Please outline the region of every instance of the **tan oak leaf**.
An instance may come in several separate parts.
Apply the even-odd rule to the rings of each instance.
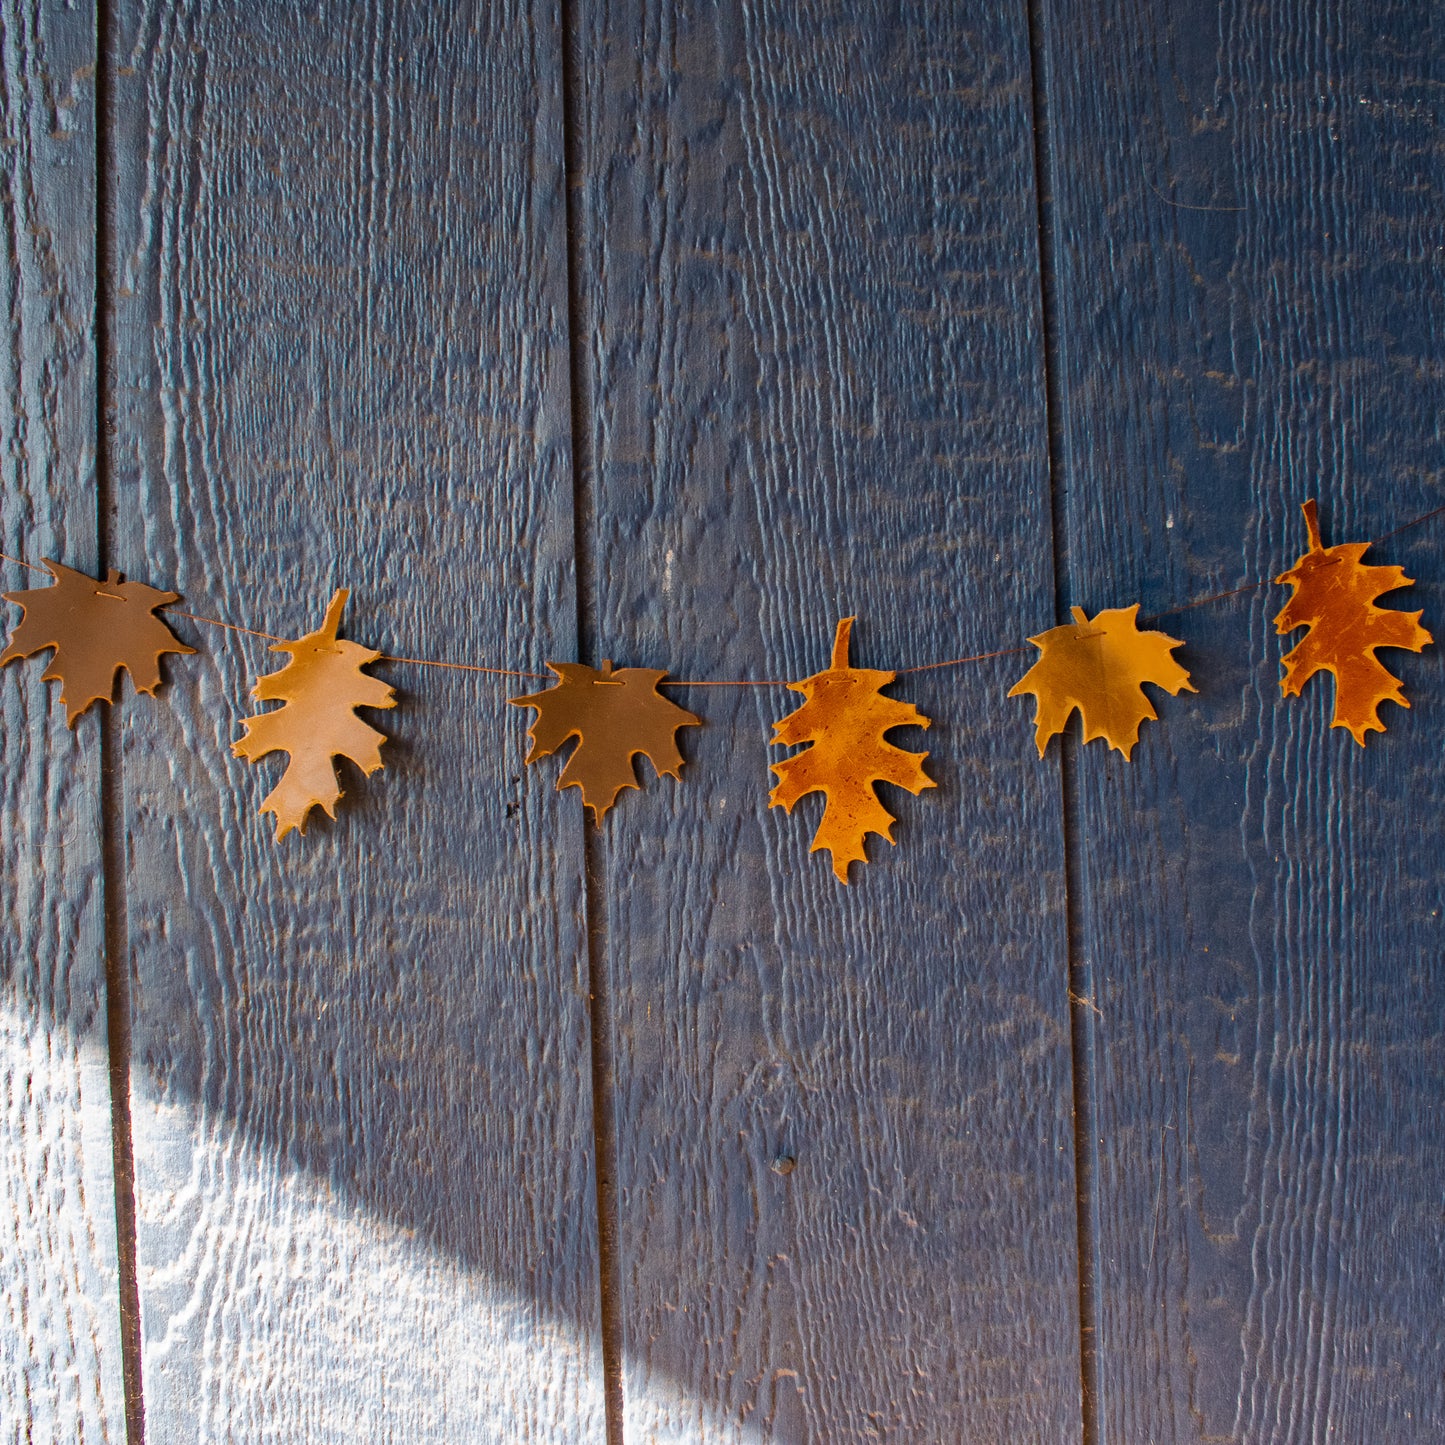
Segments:
[[[389,708],[396,706],[392,686],[360,670],[380,656],[379,652],[337,637],[341,613],[349,594],[344,588],[333,595],[321,627],[296,641],[279,642],[270,650],[288,654],[291,660],[278,671],[259,678],[251,695],[260,701],[282,700],[283,707],[245,719],[243,736],[231,746],[234,753],[253,764],[273,752],[287,752],[289,761],[275,789],[263,801],[261,811],[275,815],[278,841],[294,829],[304,833],[309,811],[318,806],[334,819],[336,802],[342,797],[334,759],[345,757],[368,775],[384,767],[379,750],[386,737],[355,714],[358,707]]]

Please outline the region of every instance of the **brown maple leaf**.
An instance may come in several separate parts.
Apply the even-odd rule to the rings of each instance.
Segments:
[[[290,654],[291,660],[277,672],[259,677],[251,695],[259,701],[282,700],[284,707],[243,720],[246,733],[232,745],[233,753],[252,763],[275,751],[289,753],[288,765],[275,789],[264,800],[260,811],[275,814],[278,841],[297,828],[304,834],[308,812],[317,805],[334,819],[336,803],[342,795],[333,759],[345,756],[368,775],[383,767],[379,749],[386,737],[355,714],[356,707],[394,708],[393,688],[382,680],[363,673],[360,668],[376,660],[381,653],[336,637],[340,616],[350,593],[344,589],[335,592],[320,628],[295,641],[277,643],[269,650]]]
[[[41,677],[62,682],[60,700],[66,708],[70,728],[95,701],[112,701],[117,674],[124,668],[131,674],[137,693],[154,694],[161,684],[160,657],[167,653],[192,654],[195,650],[179,642],[164,621],[154,615],[156,609],[179,600],[178,594],[123,580],[118,572],[111,571],[104,583],[48,559],[44,564],[55,580],[52,586],[6,593],[5,598],[20,605],[25,611],[0,659],[0,665],[50,649],[55,653]]]
[[[882,696],[881,689],[896,679],[896,672],[854,668],[848,664],[852,617],[838,622],[830,668],[788,686],[805,697],[804,704],[775,725],[772,746],[809,745],[805,750],[770,766],[779,780],[770,795],[770,807],[782,806],[787,813],[805,795],[818,790],[826,795],[825,809],[810,850],[829,849],[836,876],[846,885],[850,861],[866,861],[865,839],[872,832],[891,843],[894,818],[878,799],[873,785],[885,781],[915,794],[937,785],[922,769],[927,753],[909,753],[886,741],[885,733],[900,726],[930,727],[930,721],[911,704]]]
[[[1080,607],[1071,608],[1074,621],[1028,639],[1042,654],[1009,692],[1008,697],[1031,694],[1036,698],[1036,744],[1041,758],[1051,737],[1062,733],[1075,707],[1082,719],[1084,743],[1101,737],[1128,759],[1137,740],[1142,721],[1159,717],[1141,685],[1148,682],[1175,696],[1182,690],[1193,691],[1188,672],[1172,658],[1172,651],[1183,644],[1161,632],[1137,630],[1138,603],[1128,608],[1103,610],[1091,620]]]
[[[1311,546],[1290,569],[1274,580],[1292,585],[1294,593],[1276,618],[1276,632],[1282,635],[1302,626],[1311,630],[1283,659],[1282,695],[1299,695],[1305,682],[1317,672],[1328,671],[1335,676],[1335,703],[1332,726],[1347,728],[1362,747],[1368,731],[1386,729],[1378,714],[1379,704],[1388,700],[1409,708],[1399,680],[1374,655],[1378,647],[1394,647],[1418,653],[1434,639],[1419,623],[1421,613],[1378,608],[1375,598],[1412,583],[1398,566],[1365,566],[1361,560],[1370,543],[1342,544],[1327,548],[1322,545],[1315,500],[1302,504]]]
[[[559,682],[543,692],[508,699],[513,706],[534,708],[537,715],[527,730],[531,748],[525,761],[529,764],[556,752],[570,739],[578,739],[557,784],[558,790],[577,785],[598,826],[624,788],[640,788],[633,759],[640,754],[647,757],[658,774],[679,778],[683,761],[675,736],[681,727],[701,725],[699,719],[656,692],[666,671],[641,668],[614,669],[608,659],[600,671],[578,663],[547,663]]]

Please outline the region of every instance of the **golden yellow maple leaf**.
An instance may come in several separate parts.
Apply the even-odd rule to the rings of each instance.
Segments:
[[[246,733],[232,745],[233,753],[253,763],[276,750],[289,753],[288,765],[276,787],[263,802],[261,811],[275,814],[278,841],[295,828],[304,833],[307,814],[318,805],[332,818],[341,795],[334,759],[345,756],[368,775],[383,767],[379,748],[387,738],[356,715],[355,707],[394,708],[393,689],[383,681],[359,670],[379,657],[381,653],[336,637],[341,613],[349,594],[344,588],[333,595],[321,627],[298,640],[278,643],[270,650],[289,654],[292,660],[278,671],[259,678],[251,695],[260,701],[283,700],[284,707],[245,719]]]
[[[598,826],[623,788],[640,788],[633,759],[639,754],[646,756],[659,774],[679,778],[683,760],[675,739],[680,727],[700,725],[700,719],[657,693],[657,685],[667,674],[661,670],[637,668],[613,669],[611,661],[604,661],[601,671],[582,664],[547,663],[559,682],[545,691],[509,699],[510,705],[533,708],[537,713],[527,732],[532,745],[525,762],[529,764],[553,753],[574,738],[578,740],[557,783],[558,790],[576,785]]]
[[[1103,737],[1127,759],[1137,741],[1141,722],[1159,717],[1141,685],[1148,682],[1175,696],[1182,690],[1193,691],[1188,672],[1172,658],[1172,651],[1183,644],[1161,632],[1137,630],[1138,603],[1125,609],[1106,609],[1090,619],[1081,607],[1071,608],[1074,621],[1029,638],[1042,654],[1007,696],[1031,694],[1036,698],[1036,744],[1041,758],[1051,737],[1062,732],[1076,707],[1082,719],[1084,743]]]
[[[1394,647],[1418,653],[1434,639],[1420,624],[1421,613],[1378,608],[1375,598],[1412,583],[1398,566],[1365,566],[1361,560],[1370,543],[1341,544],[1327,548],[1322,543],[1315,500],[1302,504],[1311,546],[1276,582],[1291,585],[1295,592],[1276,618],[1276,632],[1282,635],[1303,626],[1310,631],[1282,660],[1281,693],[1286,697],[1299,694],[1309,677],[1326,670],[1335,677],[1335,701],[1332,727],[1346,727],[1362,747],[1369,730],[1385,731],[1377,712],[1381,702],[1392,701],[1409,708],[1399,680],[1374,655],[1378,647]]]
[[[930,727],[930,721],[911,704],[882,696],[880,689],[895,680],[896,672],[849,667],[849,644],[853,617],[838,622],[830,668],[788,687],[804,696],[805,703],[774,726],[773,746],[808,744],[806,750],[770,766],[780,780],[770,793],[770,807],[782,806],[789,814],[797,801],[810,792],[823,791],[827,802],[810,850],[829,849],[836,876],[846,885],[849,862],[866,860],[864,841],[870,831],[892,843],[891,826],[896,821],[878,799],[873,784],[885,781],[914,793],[936,786],[921,766],[928,755],[905,752],[884,739],[889,730],[902,726]]]

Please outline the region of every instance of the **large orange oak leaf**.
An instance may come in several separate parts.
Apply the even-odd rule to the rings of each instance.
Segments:
[[[294,829],[303,832],[310,809],[318,806],[334,819],[336,803],[342,796],[333,759],[346,757],[368,775],[383,767],[379,749],[386,737],[355,714],[356,707],[391,708],[396,705],[392,686],[360,670],[382,654],[337,636],[341,613],[350,592],[342,588],[333,595],[321,627],[298,640],[277,643],[271,650],[288,654],[291,660],[277,672],[259,677],[251,695],[259,701],[282,700],[283,707],[245,719],[243,736],[231,746],[234,754],[253,764],[274,751],[289,753],[288,764],[277,785],[262,803],[261,811],[275,815],[277,841]]]
[[[656,690],[666,671],[642,668],[613,669],[610,659],[599,670],[577,663],[547,663],[559,682],[545,691],[510,699],[510,705],[535,709],[536,716],[527,730],[531,746],[525,761],[530,764],[557,751],[573,738],[577,740],[557,783],[558,790],[576,785],[597,826],[624,788],[640,789],[634,761],[639,754],[648,758],[659,776],[679,778],[683,760],[675,739],[679,728],[700,725],[700,719],[665,698]]]
[[[41,677],[62,682],[60,700],[66,708],[69,727],[96,701],[112,701],[117,674],[123,669],[130,672],[137,693],[154,694],[161,684],[160,657],[167,653],[192,654],[195,650],[179,642],[164,621],[154,615],[156,609],[179,600],[178,594],[123,580],[118,572],[110,571],[104,583],[48,559],[44,564],[55,580],[51,586],[6,593],[4,597],[25,609],[0,659],[1,665],[53,648],[54,654]]]
[[[1311,546],[1290,569],[1274,580],[1291,585],[1295,591],[1276,618],[1276,632],[1282,635],[1303,626],[1310,631],[1282,660],[1281,693],[1286,697],[1299,695],[1305,683],[1318,672],[1329,671],[1335,677],[1335,701],[1332,726],[1347,728],[1362,747],[1368,732],[1386,730],[1377,710],[1387,700],[1409,708],[1399,680],[1377,658],[1375,649],[1391,646],[1418,653],[1434,639],[1420,624],[1421,613],[1378,608],[1374,600],[1383,594],[1412,584],[1398,566],[1366,566],[1361,560],[1370,543],[1341,544],[1326,548],[1322,543],[1315,500],[1302,504]]]
[[[807,793],[823,791],[827,802],[810,850],[829,849],[835,875],[846,885],[851,861],[866,862],[865,839],[871,832],[891,843],[894,818],[875,794],[876,782],[890,783],[915,794],[937,785],[922,769],[928,753],[909,753],[886,741],[885,733],[900,726],[930,727],[930,721],[911,704],[883,696],[880,690],[896,679],[896,672],[856,668],[848,664],[852,617],[838,622],[830,668],[789,686],[805,698],[804,704],[775,725],[772,746],[807,745],[804,750],[770,766],[779,780],[770,795],[770,807],[782,807],[787,813]]]
[[[1036,699],[1036,745],[1041,758],[1051,737],[1062,733],[1073,710],[1079,710],[1085,743],[1102,738],[1129,759],[1143,721],[1159,717],[1141,685],[1148,682],[1173,695],[1194,690],[1187,671],[1171,657],[1173,650],[1183,644],[1161,632],[1137,630],[1137,604],[1127,608],[1105,610],[1090,619],[1080,607],[1071,608],[1074,621],[1028,639],[1042,654],[1008,694],[1009,698],[1031,693]]]

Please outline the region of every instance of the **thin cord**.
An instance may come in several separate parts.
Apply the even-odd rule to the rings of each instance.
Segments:
[[[1375,539],[1370,545],[1376,545],[1381,542],[1445,513],[1445,506],[1438,507],[1399,526]]]
[[[657,685],[665,687],[786,687],[791,685],[787,680],[777,679],[745,680],[693,680],[663,678]]]
[[[377,660],[401,664],[457,670],[485,675],[511,677],[533,680],[548,680],[549,674],[532,671],[388,654],[380,654]],[[673,687],[727,686],[750,687],[789,686],[785,680],[742,680],[732,681],[664,679],[659,685]],[[171,615],[279,643],[288,639],[213,618],[176,610]]]
[[[36,566],[7,553],[0,552],[0,557],[33,573],[47,576],[51,575],[47,570]]]
[[[490,676],[547,681],[546,673],[432,659],[382,654],[378,660],[401,664],[461,671]],[[1151,622],[1271,586],[1273,579],[1265,578],[1168,607],[1140,619],[1144,622]],[[1029,646],[1025,644],[931,663],[915,665],[896,670],[902,675],[962,666],[1026,652]],[[790,681],[783,679],[662,679],[658,685],[665,687],[731,687],[750,688],[789,687]],[[277,643],[285,642],[285,638],[218,619],[181,611],[170,615]],[[1373,539],[1366,545],[1375,546],[1406,531],[1445,514],[1445,506],[1440,506],[1418,516]],[[49,571],[1,551],[0,558],[36,574],[50,576]]]
[[[916,665],[899,670],[900,674],[908,674],[963,665],[1027,651],[1026,644],[979,654],[927,664]]]
[[[1138,620],[1149,622],[1204,606],[1217,601],[1259,590],[1271,584],[1271,578],[1258,581],[1251,582],[1229,590],[1216,593],[1156,612]]]
[[[286,639],[270,634],[216,619],[182,611],[177,611],[172,614],[192,621],[223,628],[239,633],[264,639],[274,643],[284,642]]]
[[[490,675],[546,680],[548,675],[543,673],[437,660],[382,654],[378,660],[411,665],[459,670]]]
[[[385,654],[381,654],[378,660],[398,663],[451,669],[486,674],[545,680],[546,674],[429,659],[423,659]],[[272,634],[226,622],[222,620],[182,611],[175,611],[172,615],[256,637],[275,643],[281,643],[288,640]]]

